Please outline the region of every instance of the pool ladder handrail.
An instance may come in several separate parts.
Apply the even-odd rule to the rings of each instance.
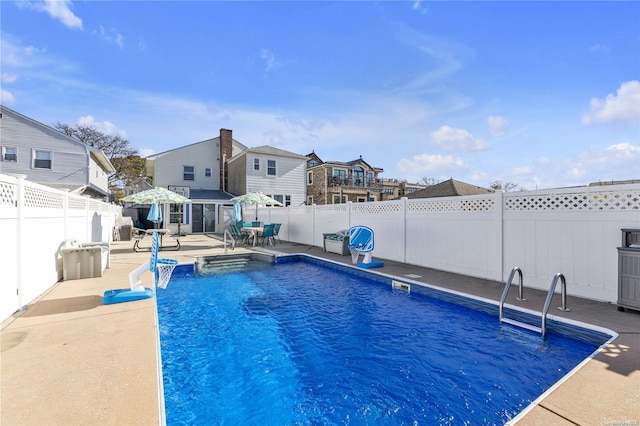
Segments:
[[[227,235],[231,240],[231,249],[233,250],[235,249],[236,241],[236,240],[229,231],[228,229],[225,229],[223,237],[224,246],[225,252],[227,249]]]
[[[558,307],[559,310],[566,312],[571,310],[567,308],[566,299],[566,279],[562,273],[557,273],[554,277],[549,290],[545,303],[542,314],[541,325],[541,332],[544,337],[546,333],[546,316],[552,300],[558,280],[560,279],[561,283],[561,306]]]
[[[513,268],[507,281],[500,300],[499,311],[499,317],[501,322],[503,318],[503,306],[507,296],[509,290],[511,285],[517,271],[519,278],[519,294],[516,300],[521,301],[526,301],[523,295],[523,274],[521,268],[517,267]]]
[[[558,280],[561,280],[561,291],[562,305],[558,309],[566,312],[570,311],[566,304],[566,279],[562,273],[557,273],[553,278],[541,315],[541,327],[537,327],[523,322],[503,317],[503,306],[514,277],[517,271],[519,278],[519,297],[515,299],[521,301],[526,301],[523,296],[523,277],[521,269],[515,266],[512,270],[505,286],[499,305],[499,319],[500,323],[507,323],[541,333],[543,337],[546,335],[546,318],[555,290]]]

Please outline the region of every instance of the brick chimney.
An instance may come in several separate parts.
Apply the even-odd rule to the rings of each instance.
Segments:
[[[228,173],[227,166],[226,162],[231,158],[232,154],[232,130],[224,129],[220,129],[220,155],[219,159],[220,163],[220,174],[221,190],[226,191],[228,187]]]

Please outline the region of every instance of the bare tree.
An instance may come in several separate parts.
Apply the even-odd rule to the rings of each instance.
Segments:
[[[114,174],[109,177],[109,186],[112,188],[121,188],[137,178],[144,175],[145,169],[145,160],[138,155],[138,151],[133,147],[130,141],[118,135],[109,135],[102,132],[91,126],[72,126],[58,122],[53,127],[59,131],[79,141],[103,151],[116,170]]]
[[[496,191],[508,192],[512,191],[518,186],[517,184],[510,181],[503,181],[500,179],[496,179],[490,186],[490,188]],[[524,188],[519,189],[524,191]]]
[[[429,186],[434,185],[439,183],[439,181],[435,178],[431,178],[424,176],[419,183]]]

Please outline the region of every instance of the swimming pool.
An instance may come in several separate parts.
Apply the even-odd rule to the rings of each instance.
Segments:
[[[166,418],[168,424],[499,424],[512,418],[604,343],[611,336],[582,330],[578,338],[559,334],[557,324],[550,323],[547,338],[523,329],[498,324],[496,307],[412,284],[410,290],[393,288],[389,278],[305,256],[282,256],[275,266],[262,262],[251,262],[241,270],[207,276],[196,275],[190,267],[177,268],[168,288],[157,293]]]

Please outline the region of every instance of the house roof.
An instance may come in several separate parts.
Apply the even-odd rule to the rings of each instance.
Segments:
[[[322,162],[315,152],[314,152],[306,156],[307,159],[315,158],[322,163],[310,168],[319,167],[323,165],[327,166],[348,167],[352,167],[358,164],[363,164],[367,166],[367,167],[380,173],[384,171],[384,169],[377,167],[372,166],[364,160],[361,156],[357,159],[345,162],[337,161],[330,161]]]
[[[145,158],[150,160],[154,160],[166,154],[174,151],[181,150],[185,148],[201,144],[209,143],[217,141],[218,142],[220,141],[220,137],[218,135],[217,137],[208,139],[201,141],[185,145],[178,147],[165,151],[149,155]],[[247,147],[241,143],[236,140],[232,138],[232,144],[233,144],[241,149],[247,149]]]
[[[444,197],[453,196],[476,195],[485,194],[494,192],[493,190],[455,180],[451,178],[450,179],[406,195],[406,197],[410,199],[421,198]]]
[[[221,190],[218,190],[190,189],[190,200],[228,200],[234,196]]]
[[[266,145],[261,146],[248,148],[243,151],[228,161],[230,162],[248,153],[274,156],[281,157],[286,157],[293,158],[301,160],[307,160],[306,156],[301,155],[288,151]]]

